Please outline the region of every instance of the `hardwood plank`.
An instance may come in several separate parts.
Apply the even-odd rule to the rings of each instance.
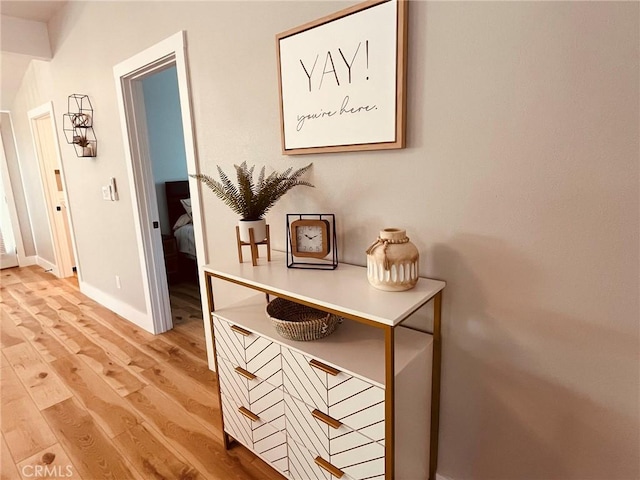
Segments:
[[[161,338],[165,341],[169,342],[187,352],[197,358],[206,361],[207,356],[206,351],[206,346],[203,332],[200,339],[195,339],[194,337],[179,330],[175,328],[166,332],[161,335]]]
[[[30,480],[34,478],[41,479],[58,479],[63,478],[73,480],[82,480],[82,477],[75,466],[71,461],[61,445],[57,443],[46,449],[37,453],[18,464],[18,468],[23,480]]]
[[[20,269],[16,268],[10,268],[8,269],[2,269],[0,272],[0,283],[4,286],[10,285],[23,282],[19,274]]]
[[[110,388],[106,384],[102,378],[91,370],[85,363],[75,356],[68,356],[54,361],[51,365],[77,397],[94,420],[110,437],[114,437],[143,421],[126,401]]]
[[[206,388],[210,388],[216,380],[215,373],[210,370],[205,360],[196,357],[185,352],[180,348],[165,341],[161,338],[156,338],[154,341],[148,342],[145,346],[147,352],[155,355],[172,366],[195,380]]]
[[[37,293],[37,296],[41,298],[54,295],[58,295],[64,292],[64,285],[61,280],[54,277],[54,280],[40,280],[23,284],[33,293]]]
[[[87,479],[111,478],[116,479],[128,479],[138,476],[136,472],[132,471],[127,464],[121,457],[119,451],[113,446],[108,438],[96,425],[91,416],[78,405],[76,400],[71,398],[44,410],[43,414],[55,432],[70,459],[77,468],[81,476]]]
[[[222,435],[221,431],[218,394],[214,384],[207,390],[190,378],[186,377],[170,366],[160,364],[141,373],[152,384],[168,396],[177,402],[188,412],[196,416],[201,423],[215,434]]]
[[[44,299],[36,297],[29,297],[30,299],[22,301],[18,298],[18,303],[20,303],[24,310],[30,313],[34,319],[36,319],[42,326],[52,328],[58,325],[60,321],[56,312],[47,305]],[[14,293],[12,290],[12,296]]]
[[[5,348],[25,342],[25,339],[11,319],[9,314],[2,310],[0,313],[0,347]]]
[[[198,471],[166,447],[162,438],[158,438],[144,424],[140,424],[122,433],[113,440],[120,451],[145,478],[164,479],[195,480],[204,478]]]
[[[235,458],[226,454],[221,446],[222,440],[220,436],[214,436],[198,422],[184,412],[177,403],[163,395],[155,388],[148,386],[126,397],[145,418],[183,455],[186,459],[208,478],[225,479],[262,479],[259,475],[241,463]]]
[[[38,269],[34,269],[34,272],[37,277],[42,280],[53,281],[57,281],[58,279],[53,273],[46,271],[41,268],[36,268]]]
[[[4,355],[5,354],[0,353],[0,370],[6,368],[11,368],[11,366],[8,361]],[[1,382],[1,378],[0,380]]]
[[[20,311],[10,315],[10,316],[24,337],[29,341],[42,357],[45,361],[49,362],[67,355],[71,352],[51,332],[48,328],[44,327],[29,313],[25,311]]]
[[[72,394],[53,371],[48,364],[44,362],[35,349],[29,343],[23,343],[3,349],[4,355],[23,384],[36,405],[40,410],[44,409],[54,404],[69,398]]]
[[[124,396],[139,389],[144,385],[134,374],[118,363],[117,359],[92,341],[74,327],[65,322],[61,322],[52,329],[55,334],[71,348],[73,352],[84,360],[101,378],[121,395]]]
[[[18,470],[13,460],[10,452],[5,441],[3,436],[0,434],[0,479],[12,480],[15,479],[20,478],[19,475]]]
[[[102,306],[85,297],[85,300],[78,303],[77,306],[87,315],[95,319],[116,332],[123,335],[139,344],[143,344],[154,339],[154,335],[143,330],[134,324],[126,320]],[[70,299],[66,294],[65,298]]]
[[[116,333],[111,329],[85,314],[85,312],[62,296],[52,296],[47,301],[50,306],[59,305],[57,309],[59,315],[74,325],[80,331],[88,336],[91,340],[116,357],[124,364],[132,368],[137,371],[141,371],[150,368],[157,363],[155,360],[147,355],[130,343],[122,336]]]
[[[3,434],[14,461],[18,462],[56,443],[56,438],[34,403],[28,394],[12,368],[4,368],[0,374],[2,395],[2,403],[0,409],[2,421],[0,428]]]
[[[5,285],[1,285],[0,288],[0,309],[1,309],[8,313],[13,313],[21,311],[20,305],[18,303],[10,294]]]
[[[25,283],[21,283],[7,286],[5,291],[19,303],[19,304],[24,305],[29,301],[38,299],[38,296],[31,291],[26,285]]]

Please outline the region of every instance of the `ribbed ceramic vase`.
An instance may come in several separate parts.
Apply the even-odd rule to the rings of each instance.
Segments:
[[[419,253],[417,247],[408,238],[404,229],[392,228],[387,228],[380,231],[380,236],[367,250],[367,272],[369,283],[377,289],[388,291],[402,291],[411,289],[416,285],[419,275],[418,267],[419,261]]]

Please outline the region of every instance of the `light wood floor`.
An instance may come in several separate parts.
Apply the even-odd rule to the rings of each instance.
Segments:
[[[80,293],[75,279],[60,280],[38,267],[4,269],[0,273],[1,348],[0,379],[1,399],[0,478],[9,480],[33,478],[112,479],[221,479],[279,479],[283,478],[241,445],[225,452],[222,442],[215,374],[207,368],[202,318],[194,288],[179,284],[172,292],[175,329],[159,336],[148,334]]]

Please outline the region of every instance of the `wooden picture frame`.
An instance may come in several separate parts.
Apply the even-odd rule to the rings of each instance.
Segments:
[[[276,35],[280,109],[282,153],[287,155],[368,150],[397,149],[405,147],[407,42],[407,0],[370,0]]]

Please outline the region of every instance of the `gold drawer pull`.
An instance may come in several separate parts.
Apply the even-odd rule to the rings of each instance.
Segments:
[[[231,328],[234,331],[244,336],[248,336],[251,335],[251,332],[240,327],[236,325],[231,325],[230,329]]]
[[[340,370],[338,370],[330,366],[318,361],[318,360],[313,359],[309,361],[309,364],[313,367],[325,372],[333,376],[337,376],[340,372]]]
[[[238,408],[239,412],[248,418],[252,421],[255,422],[259,420],[259,416],[255,415],[254,413],[242,406]]]
[[[323,459],[323,458],[319,456],[314,459],[316,464],[328,472],[335,477],[339,479],[344,475],[344,472],[330,463]]]
[[[235,369],[236,373],[250,380],[252,380],[256,378],[256,376],[250,372],[238,366],[239,367],[235,367]]]
[[[325,414],[317,409],[312,410],[312,416],[324,423],[335,429],[339,429],[342,425],[340,421],[329,416]]]

